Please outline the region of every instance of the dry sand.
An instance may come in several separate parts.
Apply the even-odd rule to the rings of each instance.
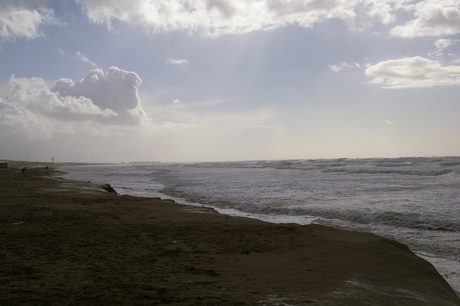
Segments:
[[[185,305],[460,305],[460,299],[430,263],[416,256],[404,245],[370,234],[344,231],[316,225],[307,226],[265,223],[257,220],[224,216],[209,209],[183,206],[166,200],[115,195],[89,183],[73,182],[50,177],[43,169],[38,170],[29,168],[24,175],[18,169],[0,169],[0,305],[141,305],[162,304]]]

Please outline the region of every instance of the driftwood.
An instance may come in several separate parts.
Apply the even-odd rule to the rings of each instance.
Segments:
[[[116,190],[109,184],[105,184],[101,185],[101,188],[110,193],[112,193],[117,194]]]

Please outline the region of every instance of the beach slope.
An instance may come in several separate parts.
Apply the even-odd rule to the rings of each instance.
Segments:
[[[42,169],[29,170],[24,174],[18,169],[0,169],[0,305],[143,305],[162,304],[187,305],[460,305],[460,299],[431,264],[413,254],[405,245],[370,234],[344,231],[316,225],[271,224],[252,219],[231,217],[217,214],[212,209],[183,206],[167,200],[119,196],[89,183],[68,181],[50,177],[50,173]]]

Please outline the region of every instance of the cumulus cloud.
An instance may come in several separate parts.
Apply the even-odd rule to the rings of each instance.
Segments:
[[[189,63],[187,59],[181,59],[167,58],[166,63],[166,64],[177,65],[188,65]]]
[[[6,127],[12,131],[21,131],[27,133],[30,138],[45,139],[56,133],[73,133],[83,130],[87,130],[93,133],[100,133],[107,126],[138,126],[148,119],[141,106],[137,88],[141,82],[140,78],[133,72],[128,72],[112,66],[106,73],[99,69],[91,70],[85,78],[76,83],[68,79],[61,79],[57,81],[55,87],[50,90],[45,81],[40,78],[17,78],[13,75],[10,79],[9,88],[5,96],[0,98],[0,126]]]
[[[93,62],[91,61],[85,56],[78,51],[75,56],[75,58],[83,62],[90,64],[93,68],[97,68],[97,65]]]
[[[460,3],[456,0],[444,0],[442,1],[436,0],[419,1],[416,5],[407,6],[408,10],[413,10],[415,19],[412,20],[403,25],[397,26],[391,30],[390,34],[397,37],[412,38],[426,36],[437,36],[454,35],[460,33]]]
[[[219,11],[223,16],[223,17],[228,18],[232,17],[236,11],[236,9],[231,3],[224,0],[207,0],[206,3],[206,9],[209,11],[213,9],[215,9]]]
[[[91,22],[106,24],[111,30],[114,20],[142,26],[149,32],[157,33],[161,32],[182,31],[207,36],[215,37],[227,34],[238,34],[261,30],[269,30],[291,25],[311,27],[320,22],[333,19],[340,20],[352,30],[366,28],[378,23],[387,25],[395,22],[398,10],[405,10],[413,14],[414,18],[405,24],[394,27],[390,32],[393,36],[410,38],[421,36],[439,36],[460,34],[460,5],[457,0],[430,0],[418,1],[415,5],[413,0],[332,0],[328,1],[312,0],[260,0],[256,1],[236,0],[171,0],[167,1],[145,0],[114,0],[110,1],[90,0],[76,0]],[[4,39],[14,39],[20,37],[31,39],[43,36],[42,25],[59,23],[52,9],[40,6],[41,1],[19,1],[3,1],[0,13],[0,37]]]
[[[390,1],[376,1],[374,2],[365,4],[360,8],[358,13],[359,19],[362,25],[367,26],[377,22],[384,24],[388,24],[394,22],[395,18],[392,6],[390,5]]]
[[[106,1],[92,0],[77,0],[91,22],[104,23],[111,29],[113,20],[117,20],[128,23],[141,25],[153,32],[183,31],[197,33],[204,36],[218,36],[226,34],[235,34],[246,33],[258,30],[270,30],[291,24],[306,27],[312,27],[315,23],[330,19],[337,19],[341,20],[352,29],[357,29],[357,18],[362,25],[367,26],[377,22],[386,24],[394,21],[395,7],[406,0],[377,1],[365,0],[345,0],[331,1],[309,0],[261,0],[257,1],[235,0],[191,0],[187,1],[177,0],[164,1],[138,0],[129,1],[121,0]]]
[[[52,9],[40,7],[36,8],[32,8],[27,5],[27,2],[19,1],[15,2],[11,1],[0,1],[1,8],[0,11],[0,38],[6,40],[13,40],[19,38],[34,39],[44,35],[41,26],[49,24],[58,24],[57,18],[56,18]]]
[[[366,68],[365,73],[374,79],[368,83],[378,85],[385,88],[397,89],[404,88],[409,88],[432,87],[437,86],[460,85],[460,66],[455,65],[447,66],[442,66],[441,62],[432,60],[417,56],[417,57],[404,58],[400,59],[383,61],[374,65],[370,65]]]
[[[134,72],[130,72],[111,66],[105,74],[102,69],[94,69],[89,72],[85,78],[75,83],[71,80],[67,79],[61,79],[57,81],[52,91],[59,94],[62,97],[84,97],[89,99],[97,106],[103,109],[107,108],[113,110],[117,115],[117,119],[111,122],[115,124],[123,124],[136,125],[141,124],[144,119],[146,119],[146,115],[142,108],[140,98],[138,94],[138,87],[142,82],[141,78]]]
[[[91,100],[82,96],[76,97],[62,97],[58,94],[50,91],[44,80],[40,78],[16,78],[12,76],[9,83],[9,91],[7,95],[0,99],[0,125],[6,126],[14,131],[24,131],[32,138],[42,139],[50,137],[56,130],[69,132],[75,129],[71,128],[73,122],[87,122],[94,121],[98,122],[106,120],[111,117],[117,117],[116,113],[109,109],[102,109],[91,102]]]

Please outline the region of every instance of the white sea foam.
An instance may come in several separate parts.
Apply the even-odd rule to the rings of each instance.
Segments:
[[[416,253],[428,255],[429,259],[455,288],[460,288],[460,156],[437,158],[353,159],[263,161],[235,162],[129,164],[110,166],[98,166],[66,168],[66,178],[91,181],[111,184],[119,193],[140,196],[167,197],[184,204],[210,206],[222,213],[256,218],[271,222],[317,223],[340,228],[371,232],[406,243]]]

